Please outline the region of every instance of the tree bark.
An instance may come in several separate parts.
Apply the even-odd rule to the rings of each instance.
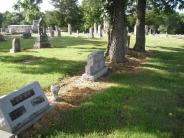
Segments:
[[[126,33],[126,25],[125,16],[126,18],[125,12],[126,2],[123,0],[114,0],[113,3],[113,11],[111,17],[112,15],[112,30],[110,39],[111,41],[109,53],[110,61],[112,63],[121,63],[125,61],[126,45],[127,36]]]
[[[141,52],[145,52],[145,21],[146,5],[146,0],[138,0],[137,9],[137,14],[136,29],[136,42],[134,48],[135,51]]]

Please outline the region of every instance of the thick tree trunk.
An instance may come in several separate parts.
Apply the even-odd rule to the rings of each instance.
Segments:
[[[113,5],[112,26],[111,41],[109,55],[111,64],[112,63],[121,63],[125,61],[126,46],[126,42],[127,38],[126,35],[126,31],[125,10],[126,5],[125,1],[121,0],[114,0]]]
[[[136,42],[134,48],[134,50],[140,52],[144,52],[145,50],[145,18],[146,4],[146,0],[138,0],[137,9],[137,14],[136,29]]]

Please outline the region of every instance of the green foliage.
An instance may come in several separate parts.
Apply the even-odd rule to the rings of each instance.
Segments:
[[[60,26],[64,27],[65,26],[66,28],[67,24],[71,24],[73,29],[75,30],[78,29],[79,25],[81,22],[82,16],[81,18],[82,14],[81,11],[77,3],[77,0],[51,0],[52,3],[58,11],[59,13],[59,18],[57,19],[53,19],[55,20],[59,20],[56,22],[59,22]]]
[[[41,15],[38,5],[38,4],[42,2],[42,0],[18,0],[18,2],[13,6],[15,10],[22,11],[23,16],[25,17],[25,21],[31,23],[33,19],[39,19],[39,18]]]
[[[106,84],[110,85],[109,87],[91,95],[87,99],[81,103],[70,102],[68,103],[74,105],[74,108],[66,110],[64,108],[60,113],[60,119],[57,120],[56,124],[49,128],[47,133],[41,134],[40,138],[42,137],[47,138],[101,138],[182,138],[184,135],[184,119],[183,115],[184,111],[183,103],[184,97],[183,89],[184,89],[183,83],[184,73],[183,66],[184,68],[184,41],[180,39],[170,38],[147,37],[148,50],[152,51],[152,55],[135,71],[122,70],[107,76],[103,81],[105,80]],[[131,46],[133,46],[135,37],[131,39]]]
[[[44,19],[48,27],[49,26],[53,26],[57,25],[58,26],[62,26],[61,22],[62,22],[59,17],[60,17],[60,13],[57,11],[46,11],[44,15]]]
[[[7,13],[6,11],[3,15],[2,13],[3,17],[2,19],[1,17],[2,21],[2,26],[3,28],[7,28],[9,26],[7,25],[16,24],[21,24],[23,22],[24,18],[22,14],[20,13],[11,13],[7,11]]]
[[[102,0],[83,0],[82,4],[82,8],[84,16],[83,18],[84,22],[84,24],[85,28],[89,28],[93,26],[95,24],[93,23],[100,24],[102,23],[102,11],[103,13],[102,6]]]

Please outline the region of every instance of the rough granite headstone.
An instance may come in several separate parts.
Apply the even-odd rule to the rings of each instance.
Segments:
[[[43,91],[38,82],[34,82],[34,83],[27,86],[21,89],[15,91],[7,95],[0,98],[0,130],[11,133],[16,134],[18,134],[24,130],[28,128],[38,121],[43,115],[46,111],[50,110],[53,106],[50,105]],[[1,131],[0,134],[1,136]]]
[[[85,74],[82,75],[82,79],[91,81],[95,81],[106,73],[108,69],[107,68],[105,64],[104,53],[105,52],[100,51],[98,52],[94,52],[89,55],[88,58],[87,64],[85,68]]]
[[[41,48],[50,48],[51,46],[51,45],[48,40],[48,35],[47,37],[45,23],[42,18],[39,20],[39,31],[38,29],[39,33],[39,37],[37,37],[37,39],[33,47],[34,48],[38,49]]]
[[[12,41],[12,49],[10,49],[10,53],[12,53],[21,52],[21,48],[20,39],[18,38],[14,38]]]

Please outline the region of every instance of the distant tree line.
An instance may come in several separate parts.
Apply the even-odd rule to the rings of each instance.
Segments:
[[[42,16],[45,20],[47,26],[52,26],[67,27],[68,24],[71,24],[74,31],[77,30],[86,31],[95,24],[103,24],[104,18],[108,23],[108,44],[107,48],[106,55],[110,57],[110,62],[115,63],[120,63],[125,62],[126,49],[127,39],[127,26],[132,30],[136,24],[136,40],[134,50],[140,52],[145,52],[146,48],[145,25],[147,25],[156,33],[180,34],[184,34],[184,14],[180,14],[176,12],[176,9],[184,9],[184,0],[166,0],[168,1],[160,0],[83,0],[82,5],[79,5],[77,0],[51,0],[51,2],[56,9],[53,11],[47,11],[44,13],[40,13],[39,5],[43,0],[18,0],[18,2],[14,5],[14,9],[18,12],[14,13],[5,12],[4,14],[0,14],[0,26],[5,27],[10,24],[26,24],[31,23],[33,19],[38,19]]]

